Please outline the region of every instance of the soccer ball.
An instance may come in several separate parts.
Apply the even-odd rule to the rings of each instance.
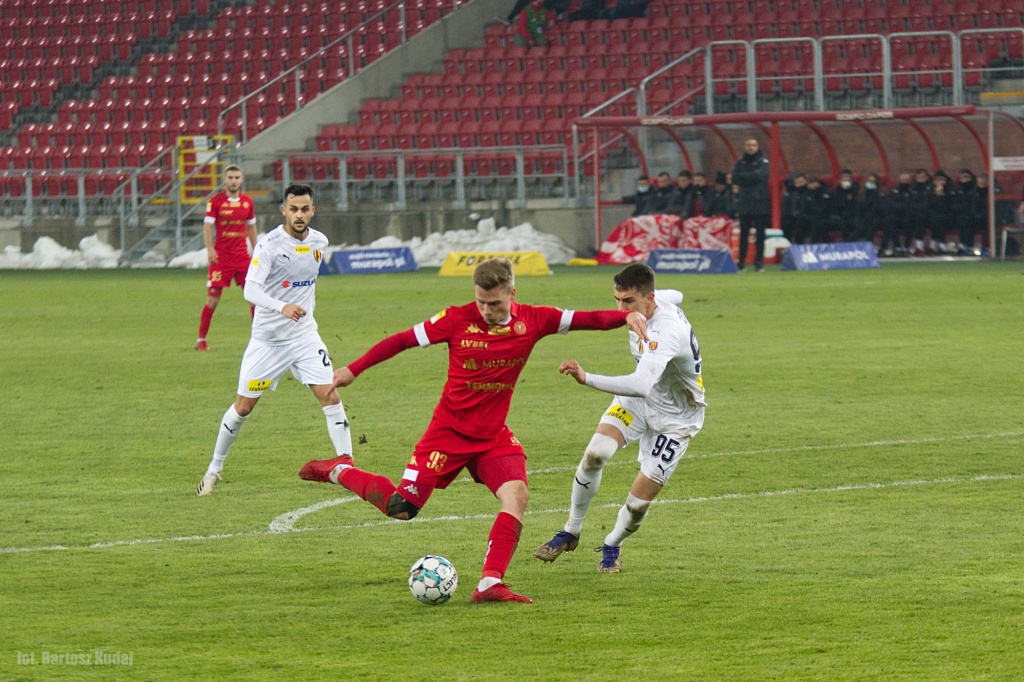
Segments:
[[[440,556],[428,555],[416,561],[410,570],[408,581],[410,590],[419,602],[431,605],[439,605],[449,601],[457,586],[458,579],[455,567],[446,559]]]

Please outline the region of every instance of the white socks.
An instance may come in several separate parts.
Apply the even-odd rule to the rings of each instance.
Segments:
[[[643,500],[634,496],[630,492],[627,496],[626,503],[619,510],[615,527],[605,538],[604,544],[611,546],[620,546],[623,540],[638,530],[648,513],[651,501]]]
[[[222,419],[215,446],[212,460],[208,468],[208,473],[220,473],[229,450],[237,437],[241,427],[247,418],[237,415],[233,403],[225,413]]]
[[[347,418],[342,403],[322,407],[326,419],[328,432],[336,450],[336,455],[339,456],[346,454],[353,455],[351,435]]]
[[[618,444],[613,438],[598,434],[594,434],[576,471],[572,488],[569,518],[563,530],[579,537],[585,516],[600,486],[603,467],[618,449]]]

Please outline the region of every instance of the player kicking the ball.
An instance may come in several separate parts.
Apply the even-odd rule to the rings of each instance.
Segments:
[[[525,450],[505,423],[516,383],[535,344],[547,335],[585,329],[606,330],[628,324],[632,333],[646,338],[646,320],[641,314],[624,310],[583,312],[517,303],[512,262],[505,257],[482,261],[474,270],[475,301],[465,305],[450,307],[415,327],[384,339],[355,361],[335,373],[335,386],[348,386],[365,370],[411,347],[447,343],[449,360],[448,377],[428,428],[419,441],[397,487],[388,477],[355,468],[350,456],[308,462],[299,473],[302,479],[340,484],[394,519],[409,520],[417,515],[435,489],[447,487],[465,468],[475,481],[488,487],[500,503],[500,511],[490,531],[481,579],[471,599],[475,602],[510,601],[531,603],[530,598],[514,593],[502,581],[519,542],[528,496]]]
[[[534,553],[542,561],[552,562],[563,552],[576,550],[586,513],[599,488],[603,467],[618,450],[638,440],[640,469],[624,504],[619,511],[614,529],[605,537],[599,571],[616,574],[622,569],[619,558],[622,541],[639,529],[652,503],[668,480],[686,451],[690,441],[702,428],[706,406],[701,371],[701,357],[697,339],[684,313],[676,305],[682,301],[682,293],[673,290],[655,291],[655,273],[646,264],[636,263],[626,267],[614,277],[614,295],[620,310],[640,312],[647,318],[649,342],[630,334],[630,349],[637,363],[635,371],[629,375],[611,377],[585,372],[576,360],[561,362],[559,372],[574,377],[577,382],[614,395],[611,405],[601,419],[576,471],[572,488],[569,518],[563,529]]]
[[[327,350],[318,333],[313,314],[315,306],[315,286],[324,249],[329,243],[323,234],[308,227],[314,213],[312,189],[307,185],[293,184],[286,189],[282,211],[285,221],[256,246],[245,283],[244,296],[256,309],[250,341],[242,359],[236,399],[222,419],[211,462],[196,491],[201,496],[211,494],[220,476],[225,459],[242,426],[264,392],[276,388],[279,379],[289,369],[298,381],[310,387],[322,406],[326,419],[328,432],[338,455],[350,455],[352,451],[349,427],[341,400],[333,384],[333,370]]]

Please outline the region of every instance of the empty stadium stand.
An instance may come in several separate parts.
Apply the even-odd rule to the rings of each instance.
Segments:
[[[319,152],[357,152],[342,170],[337,159],[292,159],[287,168],[292,177],[393,183],[396,151],[414,152],[402,173],[415,180],[446,180],[456,171],[452,149],[475,151],[463,172],[481,178],[508,177],[516,172],[505,155],[487,153],[487,149],[546,146],[552,149],[531,151],[522,172],[542,179],[562,165],[573,119],[602,106],[602,115],[637,115],[636,97],[607,101],[695,48],[710,47],[711,64],[700,54],[651,80],[646,91],[647,111],[680,114],[705,111],[709,100],[716,111],[742,110],[751,95],[765,108],[800,108],[819,95],[828,107],[880,106],[885,88],[885,68],[891,68],[894,106],[948,103],[959,68],[966,93],[975,97],[1000,70],[1019,71],[1024,57],[1024,5],[1018,0],[655,0],[648,17],[555,24],[546,47],[516,47],[509,28],[498,23],[485,29],[480,47],[452,49],[434,73],[427,64],[394,88],[395,97],[365,100],[355,119],[324,126],[309,147]],[[250,138],[444,16],[439,3],[415,0],[402,3],[402,13],[383,0],[297,4],[259,0],[245,4],[227,0],[141,0],[0,0],[3,53],[0,75],[0,170],[46,173],[31,189],[34,196],[77,196],[80,186],[91,196],[107,193],[185,134],[213,134],[224,109],[330,44],[304,71],[298,93],[293,78],[253,95],[245,110],[230,110],[224,130]],[[162,160],[143,177],[142,194],[167,181],[169,166]],[[24,179],[2,177],[6,197],[26,193]],[[821,49],[821,92],[816,91],[814,49]],[[748,77],[747,50],[753,50],[753,82]],[[73,175],[86,169],[82,184]]]

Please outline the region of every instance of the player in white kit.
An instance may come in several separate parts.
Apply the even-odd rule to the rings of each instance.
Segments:
[[[629,344],[637,365],[632,375],[606,376],[585,372],[576,360],[567,360],[560,364],[559,373],[571,375],[577,382],[614,395],[611,405],[602,417],[577,469],[573,483],[569,518],[563,529],[534,553],[541,561],[554,561],[562,552],[576,550],[585,515],[599,488],[603,467],[618,450],[638,440],[640,469],[612,530],[604,540],[600,572],[617,573],[621,570],[620,549],[623,540],[638,530],[651,505],[685,453],[690,441],[702,428],[705,408],[700,349],[692,328],[678,304],[682,301],[682,293],[672,290],[655,291],[655,273],[645,264],[634,262],[614,277],[614,293],[619,309],[641,312],[647,318],[649,341],[645,342],[631,332]]]
[[[327,239],[324,234],[308,227],[315,211],[312,190],[308,185],[294,184],[286,188],[282,211],[284,223],[273,230],[254,249],[244,288],[244,297],[255,306],[251,338],[241,363],[236,399],[222,419],[210,464],[196,490],[198,495],[210,495],[219,478],[226,457],[244,422],[266,389],[275,390],[279,379],[289,369],[298,381],[310,387],[322,406],[326,419],[328,432],[338,456],[352,453],[351,436],[347,419],[338,392],[333,386],[333,369],[328,352],[318,333],[313,313],[315,306],[315,286]]]

